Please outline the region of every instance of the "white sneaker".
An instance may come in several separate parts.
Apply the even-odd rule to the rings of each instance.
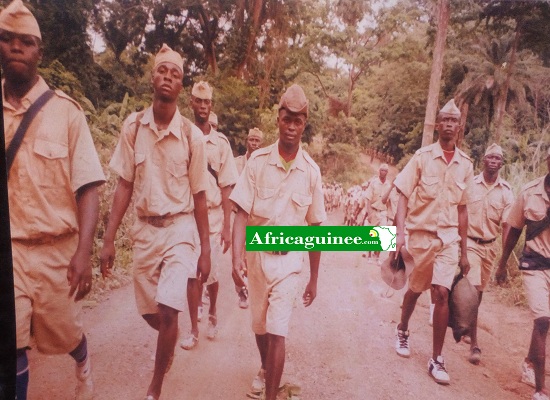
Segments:
[[[433,326],[433,316],[434,312],[435,304],[430,304],[430,309],[429,322],[429,326]]]
[[[264,369],[260,369],[260,370],[256,376],[254,377],[250,390],[247,394],[248,397],[256,399],[259,399],[261,395],[265,388],[265,371]]]
[[[409,331],[403,331],[396,328],[396,340],[395,349],[398,355],[402,357],[406,358],[410,357],[409,336],[410,336]]]
[[[537,392],[533,394],[532,399],[533,400],[549,400],[549,396],[542,392]]]
[[[217,317],[213,315],[209,315],[209,318],[207,330],[207,338],[210,340],[214,340],[217,335],[218,331],[217,324]]]
[[[89,355],[85,360],[84,365],[80,366],[79,367],[77,363],[75,370],[77,379],[76,392],[76,400],[89,400],[93,399],[94,393],[94,388],[92,376],[91,363]]]
[[[437,383],[441,384],[445,384],[445,385],[450,383],[450,378],[446,370],[443,356],[439,355],[436,360],[430,359],[428,365],[428,372]]]
[[[522,374],[521,377],[521,382],[526,384],[534,388],[536,387],[535,380],[535,372],[533,366],[529,361],[525,360],[522,362],[521,369]]]

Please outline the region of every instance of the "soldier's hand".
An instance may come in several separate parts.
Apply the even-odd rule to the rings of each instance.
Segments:
[[[503,266],[499,264],[499,265],[495,273],[495,279],[498,285],[503,285],[507,280],[507,270],[506,266]]]
[[[197,278],[201,284],[204,284],[208,279],[211,269],[211,262],[210,253],[206,253],[201,251],[201,253],[198,260],[197,271]]]
[[[470,265],[467,257],[464,256],[460,258],[459,263],[459,267],[463,276],[466,276],[468,273],[470,269]]]
[[[404,234],[396,233],[396,245],[395,252],[393,252],[392,256],[395,260],[397,257],[400,253],[401,249],[405,244],[405,238]]]
[[[223,249],[223,255],[227,252],[231,245],[231,232],[229,226],[228,227],[224,227],[221,234],[221,239],[220,243]]]
[[[233,257],[232,264],[232,277],[234,282],[237,287],[241,287],[246,286],[243,276],[243,271],[246,271],[246,265],[244,261],[241,257],[235,258],[237,257]]]
[[[104,241],[104,243],[100,255],[100,270],[103,278],[107,278],[107,277],[111,276],[112,270],[114,264],[115,256],[115,248],[114,241]]]
[[[70,262],[67,272],[68,283],[70,286],[69,297],[72,297],[76,291],[75,301],[78,301],[82,299],[90,292],[92,285],[92,270],[90,262],[90,255],[86,252],[77,249]]]
[[[306,287],[303,296],[303,303],[305,307],[306,307],[310,306],[316,297],[317,291],[317,287],[316,283],[312,283],[311,280]]]

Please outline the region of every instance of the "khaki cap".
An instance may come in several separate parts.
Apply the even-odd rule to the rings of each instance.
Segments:
[[[213,90],[209,85],[208,83],[204,81],[200,81],[200,82],[194,84],[193,88],[191,93],[194,97],[207,100],[211,100],[212,98]]]
[[[248,133],[248,137],[257,137],[262,140],[263,140],[264,135],[262,131],[255,127],[255,128],[250,129]]]
[[[380,165],[379,170],[389,170],[389,168],[388,164],[384,163]]]
[[[460,110],[458,108],[455,103],[454,99],[451,99],[450,101],[446,103],[444,107],[439,111],[439,113],[443,113],[451,115],[460,116],[461,114]]]
[[[296,113],[301,113],[308,117],[308,105],[309,103],[302,88],[298,84],[294,84],[289,87],[281,97],[279,105],[279,109],[286,109],[291,112]]]
[[[164,62],[169,62],[175,65],[183,72],[183,60],[181,56],[177,52],[173,50],[167,45],[163,44],[162,48],[160,49],[155,58],[154,71],[157,67],[157,66]]]
[[[485,156],[489,155],[490,154],[496,154],[501,156],[502,158],[503,156],[503,152],[501,146],[497,145],[498,144],[493,143],[486,149]]]
[[[37,20],[27,7],[24,6],[22,0],[14,0],[5,8],[0,13],[0,29],[18,34],[29,35],[42,39],[40,29]]]

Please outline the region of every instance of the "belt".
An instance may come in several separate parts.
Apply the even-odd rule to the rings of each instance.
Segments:
[[[495,238],[488,240],[484,240],[480,238],[477,238],[468,236],[468,238],[477,243],[478,244],[488,244],[492,243],[497,239]]]
[[[182,212],[175,214],[168,214],[160,216],[140,216],[138,217],[140,221],[147,223],[157,228],[166,227],[173,224],[177,218],[190,213]]]
[[[285,255],[289,253],[288,251],[269,251],[266,253],[270,254],[275,255]]]
[[[17,238],[12,240],[27,246],[45,245],[49,245],[53,244],[58,241],[69,237],[76,234],[78,232],[74,231],[75,232],[69,232],[62,234],[54,236],[47,236],[39,238],[31,239],[21,239]]]

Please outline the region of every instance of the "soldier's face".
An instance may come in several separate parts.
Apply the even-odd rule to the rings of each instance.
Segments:
[[[35,78],[37,74],[37,68],[39,63],[42,58],[42,51],[39,38],[29,35],[18,34],[0,29],[0,61],[5,77],[9,82],[18,83],[23,83],[28,82]]]
[[[193,111],[194,115],[195,121],[203,123],[208,120],[212,106],[212,101],[209,99],[203,99],[193,96],[191,98],[191,107]]]
[[[262,140],[259,138],[255,136],[252,136],[247,138],[247,149],[249,153],[250,153],[260,148]]]
[[[304,130],[306,125],[306,118],[304,114],[291,112],[285,109],[280,109],[277,121],[279,132],[279,139],[282,143],[290,145],[299,145]]]
[[[380,169],[379,172],[379,178],[383,180],[384,179],[386,178],[388,171],[387,169]]]
[[[484,164],[484,170],[486,170],[489,172],[498,172],[503,165],[503,158],[498,154],[489,154],[485,156],[483,160]]]
[[[183,73],[175,64],[168,62],[160,63],[153,72],[152,78],[153,89],[156,96],[167,101],[176,101],[182,89],[182,83]]]
[[[445,141],[451,141],[457,139],[460,128],[460,120],[459,116],[443,113],[439,113],[436,123],[435,127],[437,130],[441,139]]]

